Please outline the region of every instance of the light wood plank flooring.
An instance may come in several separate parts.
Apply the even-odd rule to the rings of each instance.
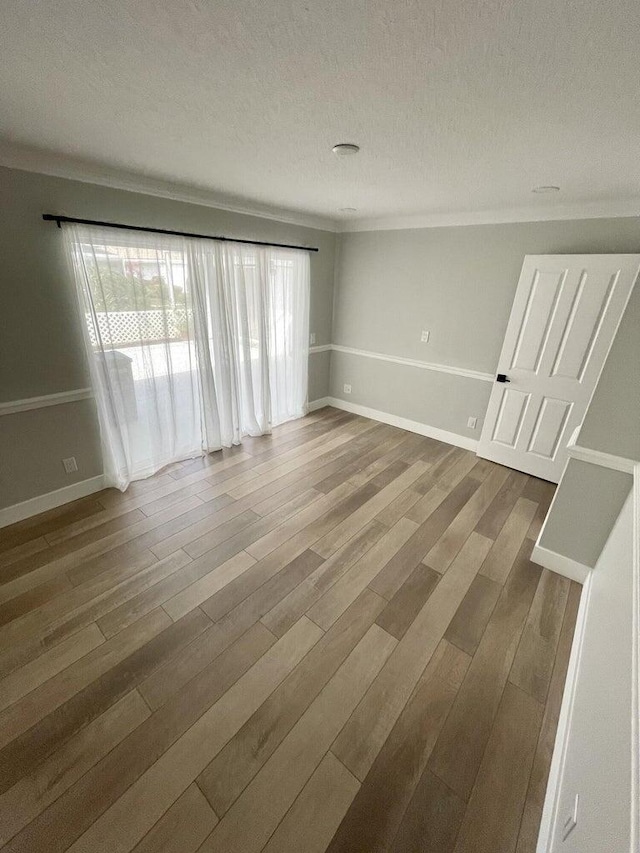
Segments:
[[[121,494],[111,489],[0,531],[0,845],[5,853],[126,853],[217,851],[221,853],[315,853],[323,852],[534,853],[581,587],[530,562],[531,550],[552,497],[553,486],[475,457],[474,453],[332,409],[325,409],[231,450],[175,465]]]

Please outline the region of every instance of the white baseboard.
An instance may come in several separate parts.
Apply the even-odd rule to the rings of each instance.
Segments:
[[[103,476],[99,475],[73,484],[0,510],[0,528],[17,522],[102,490],[104,486]]]
[[[478,445],[478,441],[456,433],[451,432],[419,422],[357,404],[345,401],[339,398],[327,397],[322,405],[328,405],[412,432],[422,435],[475,452]]]
[[[564,576],[579,583],[584,584],[591,572],[592,568],[557,552],[552,551],[542,546],[536,544],[533,548],[531,560],[544,568]]]
[[[324,398],[319,398],[313,401],[309,402],[308,407],[308,411],[312,412],[325,407],[331,405],[331,398],[327,397],[322,397]]]

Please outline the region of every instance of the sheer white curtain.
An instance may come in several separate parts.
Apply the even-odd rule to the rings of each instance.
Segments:
[[[208,349],[214,377],[207,387],[214,387],[221,445],[237,443],[244,434],[257,435],[268,431],[271,426],[306,414],[307,384],[309,289],[309,258],[306,252],[230,243],[212,243],[203,247],[203,241],[189,241],[189,268],[192,273],[197,314],[208,337]],[[207,411],[215,407],[207,404]]]
[[[124,490],[130,481],[148,476],[171,462],[240,442],[243,436],[263,434],[274,425],[305,414],[307,403],[308,317],[309,309],[309,261],[308,252],[168,236],[93,226],[67,225],[64,230],[73,266],[92,382],[100,421],[106,482]]]

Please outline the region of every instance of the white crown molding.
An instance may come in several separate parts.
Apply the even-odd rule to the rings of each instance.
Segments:
[[[10,168],[124,190],[271,220],[318,230],[333,232],[337,231],[337,222],[331,218],[277,207],[246,200],[198,187],[176,183],[78,159],[62,154],[13,144],[0,139],[0,165]]]
[[[4,527],[17,522],[97,492],[104,488],[104,480],[103,475],[98,475],[31,499],[5,508],[0,509],[0,528]]]
[[[320,408],[326,405],[384,423],[456,446],[476,452],[478,441],[465,436],[402,417],[333,397],[327,397],[310,404],[316,408]]]
[[[488,382],[493,382],[495,378],[493,374],[437,363],[428,362],[371,351],[363,350],[351,347],[334,344],[330,347],[334,351],[399,364],[416,368],[446,373],[467,378]]]
[[[93,395],[90,388],[82,388],[53,394],[0,403],[0,416],[9,415],[32,410],[53,406],[70,403],[89,398]]]
[[[338,221],[338,233],[348,233],[387,230],[401,230],[480,225],[607,218],[640,217],[640,197],[625,200],[606,202],[588,202],[553,206],[529,207],[480,211],[433,213],[384,217],[365,217]]]
[[[343,219],[291,210],[235,197],[196,186],[177,183],[96,163],[56,152],[43,150],[0,140],[0,165],[16,169],[184,202],[319,230],[342,233],[385,230],[396,230],[473,225],[599,218],[640,217],[640,198],[606,202],[595,202],[477,211],[466,211],[365,217]]]

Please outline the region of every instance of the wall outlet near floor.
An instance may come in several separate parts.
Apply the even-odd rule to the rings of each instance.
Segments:
[[[310,335],[310,345],[315,345],[316,343],[316,334],[315,332],[311,332]]]
[[[344,384],[343,386],[343,390],[345,394],[351,394],[352,390],[352,388],[350,384]]]
[[[68,457],[70,458],[63,459],[62,462],[64,469],[67,474],[71,474],[78,471],[78,467],[77,462],[75,457]]]
[[[421,335],[421,339],[420,339],[422,343],[427,343],[429,342],[430,332],[427,330],[422,330]]]
[[[467,423],[467,427],[474,429],[477,427],[477,418],[475,417],[469,417]]]

